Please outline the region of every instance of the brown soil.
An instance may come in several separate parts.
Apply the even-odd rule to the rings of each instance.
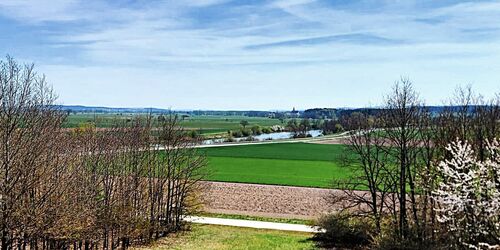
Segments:
[[[323,139],[313,140],[308,143],[319,144],[333,144],[337,145],[342,144],[347,144],[347,139],[345,138],[329,138],[327,139]]]
[[[343,191],[339,190],[329,189],[297,187],[266,185],[233,183],[211,182],[206,182],[203,201],[205,205],[204,210],[211,213],[219,213],[281,218],[310,219],[315,219],[324,214],[339,210],[340,208],[329,203],[326,199],[332,195],[344,195]]]

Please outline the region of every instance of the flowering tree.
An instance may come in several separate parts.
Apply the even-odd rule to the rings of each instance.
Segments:
[[[440,206],[436,209],[439,222],[443,224],[448,230],[458,247],[464,247],[476,249],[500,248],[500,142],[496,139],[487,144],[488,159],[482,161],[478,160],[470,144],[466,142],[458,141],[449,144],[447,148],[452,157],[448,160],[442,161],[437,168],[442,179],[440,184],[434,192],[436,200]]]

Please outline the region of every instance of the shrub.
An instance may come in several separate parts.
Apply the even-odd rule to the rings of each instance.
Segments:
[[[370,236],[374,229],[373,224],[367,219],[353,216],[349,214],[339,213],[325,216],[319,219],[316,225],[326,230],[325,232],[317,234],[314,238],[319,244],[322,247],[330,248],[333,247],[350,247],[348,248],[367,246],[371,240],[371,236]]]
[[[245,129],[247,125],[248,127],[249,123],[249,122],[245,120],[241,120],[243,121],[240,121],[241,126]]]
[[[344,130],[342,125],[337,123],[335,126],[335,133],[343,132]]]
[[[421,242],[414,238],[402,239],[398,237],[390,235],[381,234],[375,238],[373,243],[370,249],[389,250],[414,250],[423,249]],[[426,249],[438,249],[440,248],[430,246]]]
[[[193,130],[191,130],[187,132],[187,136],[194,139],[199,137],[200,136],[198,132],[199,131]]]
[[[262,133],[267,134],[272,133],[272,130],[270,128],[266,127],[264,128],[262,128]]]
[[[436,234],[433,238],[430,232],[426,236],[422,236],[422,232],[413,220],[409,222],[408,229],[408,233],[406,238],[402,238],[398,231],[397,223],[390,215],[384,215],[381,221],[380,233],[374,235],[370,245],[370,249],[378,249],[382,250],[397,249],[417,250],[418,249],[454,249],[450,247],[449,236],[447,232],[448,228],[433,227],[432,229]],[[420,221],[421,226],[424,221]],[[430,221],[426,222],[430,224]]]
[[[252,135],[252,131],[248,129],[243,129],[242,128],[241,133],[243,137],[247,137],[251,135]]]
[[[243,137],[243,136],[242,132],[238,130],[239,131],[232,131],[231,134],[232,136],[237,138],[242,137]]]
[[[262,134],[262,128],[261,130],[260,126],[256,125],[254,126],[252,126],[251,130],[253,134],[254,135],[258,135]]]

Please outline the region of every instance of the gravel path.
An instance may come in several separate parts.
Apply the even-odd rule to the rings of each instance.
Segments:
[[[333,195],[344,195],[342,190],[314,188],[296,187],[266,185],[233,183],[213,182],[206,182],[203,201],[205,205],[204,210],[211,213],[220,213],[282,218],[313,219],[325,214],[339,209],[326,201],[326,197]]]
[[[285,231],[308,232],[312,233],[323,232],[320,228],[297,224],[279,223],[272,222],[254,221],[250,220],[228,219],[219,218],[201,217],[190,216],[183,219],[192,223],[205,224],[216,225],[231,226],[252,228],[261,229],[283,230]]]

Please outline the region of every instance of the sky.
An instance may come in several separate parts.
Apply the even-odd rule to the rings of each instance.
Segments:
[[[44,74],[59,96],[59,104],[122,107],[152,107],[178,109],[282,110],[321,107],[357,107],[380,106],[396,80],[407,76],[428,105],[440,105],[451,96],[457,86],[472,85],[475,90],[487,97],[500,92],[500,1],[407,0],[365,1],[345,0],[271,0],[267,1],[231,0],[100,1],[92,0],[0,0],[0,56],[9,55],[22,62],[34,62],[39,74]]]

